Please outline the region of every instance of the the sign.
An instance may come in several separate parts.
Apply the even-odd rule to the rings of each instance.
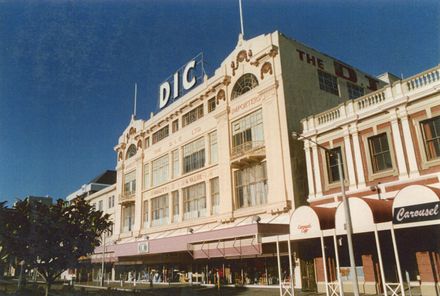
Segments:
[[[396,208],[394,209],[393,222],[395,224],[400,224],[413,222],[426,221],[440,219],[440,202],[430,202],[432,203],[427,203]]]
[[[204,70],[203,65],[203,54],[201,53],[194,58],[185,65],[178,70],[171,76],[162,83],[159,88],[159,96],[158,109],[161,110],[171,103],[178,99],[180,97],[184,95],[190,90],[203,81]]]
[[[138,244],[138,253],[149,253],[149,242],[143,242]]]

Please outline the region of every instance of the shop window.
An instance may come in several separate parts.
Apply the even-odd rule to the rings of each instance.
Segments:
[[[428,161],[440,158],[440,116],[438,116],[421,122],[421,124],[426,155]]]
[[[267,194],[268,190],[267,185],[267,180],[266,163],[264,162],[234,172],[235,185],[236,203],[239,208],[244,208],[253,206],[262,205],[267,203]]]
[[[168,154],[167,154],[157,159],[152,162],[152,178],[153,186],[157,186],[161,184],[162,184],[168,180],[169,163],[169,159]]]
[[[206,216],[206,189],[205,182],[203,182],[195,185],[183,188],[184,216],[184,220],[187,220]]]
[[[203,105],[199,105],[199,106],[193,109],[182,116],[182,127],[184,127],[190,124],[203,117],[204,114],[203,109]]]
[[[216,108],[216,104],[215,97],[214,97],[208,100],[208,113],[209,113],[215,110]]]
[[[215,215],[219,213],[220,202],[219,183],[219,178],[217,177],[210,180],[211,194],[211,200],[212,210],[212,214]]]
[[[205,148],[204,137],[197,140],[188,144],[183,147],[183,173],[187,173],[198,169],[204,167],[205,163]]]
[[[326,157],[327,169],[328,177],[328,181],[330,184],[333,183],[340,181],[340,177],[338,163],[338,153],[341,157],[342,173],[344,178],[344,170],[343,168],[344,166],[341,147],[335,147],[337,148],[330,149],[325,152]]]
[[[360,86],[353,84],[349,82],[347,82],[347,87],[349,99],[354,99],[360,97],[364,95],[364,88],[360,87]]]
[[[167,137],[168,137],[169,133],[169,126],[167,125],[165,126],[156,132],[152,135],[152,143],[154,144],[162,140]]]
[[[235,84],[232,91],[231,100],[233,100],[254,88],[258,86],[258,81],[256,77],[252,74],[248,73],[240,77],[238,80]]]
[[[134,156],[135,155],[137,150],[135,145],[133,144],[131,144],[128,149],[126,155],[126,159],[128,159]]]
[[[319,80],[320,89],[333,94],[339,96],[339,93],[337,81],[337,77],[330,74],[320,70],[318,70],[318,74]]]
[[[368,138],[369,149],[373,173],[385,171],[393,168],[392,158],[391,157],[390,148],[388,142],[388,138],[386,132],[378,135]]]
[[[169,209],[168,194],[166,194],[152,199],[151,201],[152,215],[152,225],[155,226],[167,224],[169,223],[168,216],[169,218]]]

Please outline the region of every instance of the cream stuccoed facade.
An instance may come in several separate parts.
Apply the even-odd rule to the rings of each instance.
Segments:
[[[390,82],[387,75],[377,78],[289,38],[277,31],[247,40],[239,39],[235,49],[227,56],[211,77],[205,76],[193,89],[146,120],[133,117],[114,148],[117,155],[117,181],[115,186],[105,189],[104,195],[114,195],[116,199],[113,216],[114,226],[111,240],[105,249],[105,258],[116,258],[119,267],[127,265],[119,277],[127,279],[143,279],[141,266],[154,266],[155,271],[161,270],[163,280],[170,277],[164,265],[180,265],[178,269],[204,275],[200,281],[211,283],[209,276],[212,267],[221,272],[226,282],[247,284],[254,283],[271,284],[279,274],[272,270],[274,243],[263,243],[263,237],[289,233],[289,216],[295,208],[305,203],[308,196],[306,166],[302,142],[292,140],[290,133],[301,128],[301,118],[326,110],[345,101],[372,92]],[[250,269],[261,276],[250,277]],[[96,254],[102,253],[102,248],[97,248]],[[264,257],[265,267],[259,265]],[[296,286],[302,286],[299,279]],[[283,259],[283,269],[287,268]]]

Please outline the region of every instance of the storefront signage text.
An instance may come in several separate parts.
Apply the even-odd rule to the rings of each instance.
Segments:
[[[430,202],[432,203],[427,203],[409,206],[396,208],[394,209],[393,222],[395,224],[400,224],[413,222],[426,221],[440,219],[440,202]]]
[[[301,233],[307,233],[311,228],[311,224],[307,224],[305,225],[299,225],[298,224],[297,229],[300,230]]]

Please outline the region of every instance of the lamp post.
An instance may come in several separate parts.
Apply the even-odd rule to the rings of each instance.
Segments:
[[[349,204],[347,200],[345,189],[344,178],[342,164],[341,153],[336,152],[329,149],[308,138],[301,137],[297,132],[292,132],[292,138],[297,140],[306,141],[306,140],[313,143],[318,147],[324,150],[332,156],[337,156],[338,164],[338,168],[340,183],[342,197],[342,201],[344,206],[345,217],[348,247],[350,264],[350,272],[353,276],[353,292],[355,296],[359,296],[359,287],[357,279],[357,273],[355,265],[354,252],[353,248],[352,235],[353,232],[352,227],[351,213],[349,208]]]

